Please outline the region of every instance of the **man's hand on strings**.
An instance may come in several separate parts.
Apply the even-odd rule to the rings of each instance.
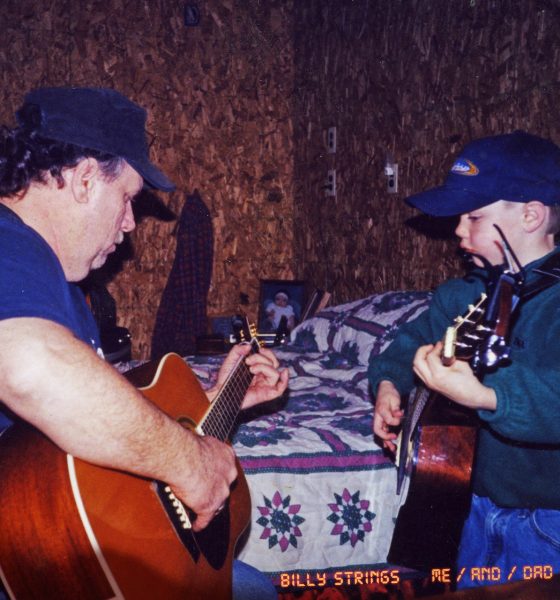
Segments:
[[[289,375],[288,370],[279,368],[279,361],[273,352],[266,348],[261,348],[258,353],[250,354],[250,344],[238,344],[231,349],[220,369],[216,385],[212,389],[207,391],[208,399],[213,400],[231,372],[238,364],[240,360],[245,360],[250,372],[254,376],[243,402],[242,408],[247,408],[276,398],[283,394],[287,387]]]

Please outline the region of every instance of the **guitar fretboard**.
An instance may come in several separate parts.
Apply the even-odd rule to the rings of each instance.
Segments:
[[[230,374],[219,393],[213,402],[208,413],[200,425],[200,428],[205,435],[209,435],[223,441],[227,441],[234,426],[241,407],[242,402],[253,378],[245,361],[245,357],[243,357]],[[258,352],[258,343],[251,343],[252,353]]]

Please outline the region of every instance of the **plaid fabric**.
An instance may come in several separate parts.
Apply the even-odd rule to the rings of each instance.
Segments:
[[[207,333],[207,315],[206,311],[207,297],[211,279],[213,256],[213,233],[210,213],[196,190],[192,195],[188,195],[177,225],[177,246],[175,259],[159,306],[152,338],[152,359],[157,359],[169,352],[176,352],[183,356],[194,352],[196,336]]]

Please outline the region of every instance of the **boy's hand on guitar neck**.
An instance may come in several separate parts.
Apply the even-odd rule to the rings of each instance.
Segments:
[[[413,370],[422,381],[426,387],[442,395],[459,404],[472,409],[496,410],[497,400],[494,389],[483,385],[475,375],[467,361],[455,360],[449,367],[442,364],[441,355],[443,344],[439,342],[434,345],[426,345],[419,348],[416,353],[413,363]]]
[[[476,409],[495,410],[497,402],[495,391],[491,388],[483,385],[475,375],[467,361],[455,360],[449,367],[442,364],[441,356],[443,344],[439,342],[434,345],[426,345],[419,348],[416,353],[413,364],[414,371],[426,387],[466,407]],[[383,381],[378,385],[374,414],[373,428],[374,434],[382,440],[383,447],[394,453],[397,448],[394,442],[398,436],[392,428],[399,426],[405,413],[401,408],[401,397],[393,383],[389,381]]]
[[[398,435],[391,428],[399,426],[405,412],[401,408],[401,398],[398,391],[392,382],[388,381],[381,381],[378,387],[374,413],[373,428],[374,434],[380,438],[383,442],[383,447],[394,453],[397,450],[394,441]]]
[[[216,386],[207,391],[208,399],[212,401],[230,373],[244,357],[250,372],[254,377],[250,385],[242,405],[244,409],[276,398],[282,395],[287,388],[289,374],[287,369],[279,370],[279,361],[272,351],[262,347],[258,353],[249,355],[251,350],[249,344],[238,344],[231,349],[220,369]]]

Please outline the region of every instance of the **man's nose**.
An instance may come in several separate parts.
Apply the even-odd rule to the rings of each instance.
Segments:
[[[125,232],[132,232],[135,228],[136,224],[131,202],[127,202],[125,214],[121,226],[121,230]]]

